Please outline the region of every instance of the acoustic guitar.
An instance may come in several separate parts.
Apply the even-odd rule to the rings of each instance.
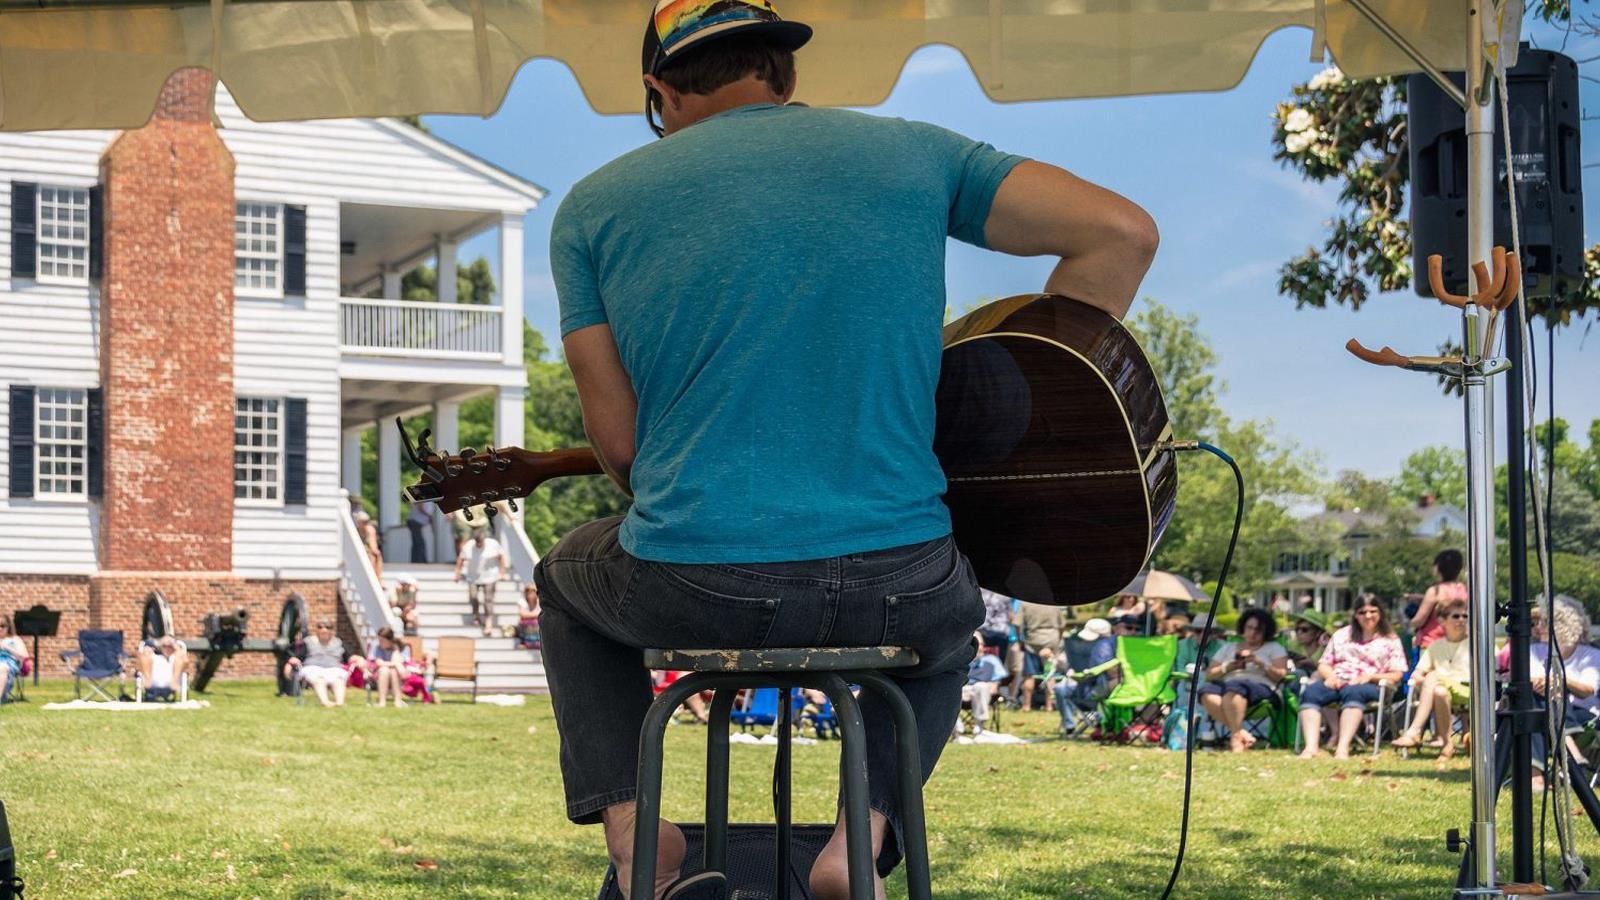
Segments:
[[[1175,511],[1177,472],[1166,410],[1155,374],[1132,336],[1115,318],[1095,308],[1058,295],[1032,294],[1003,299],[980,308],[945,327],[934,449],[949,483],[944,499],[951,512],[956,543],[973,564],[980,585],[999,593],[1034,603],[1065,605],[1095,602],[1116,594],[1140,573]],[[428,448],[426,431],[415,449],[405,436],[407,451],[425,478],[405,491],[412,501],[431,500],[446,512],[505,501],[512,505],[551,478],[602,473],[593,452],[586,448],[538,452],[507,448],[448,455]]]

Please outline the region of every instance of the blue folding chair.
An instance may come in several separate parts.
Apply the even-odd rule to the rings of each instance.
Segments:
[[[803,733],[805,727],[810,727],[817,739],[838,738],[840,734],[840,727],[838,718],[831,701],[824,699],[820,705],[813,707],[813,711],[807,711],[807,701],[800,689],[794,689],[791,695],[792,705],[791,721],[798,723],[799,730]]]
[[[740,726],[742,730],[747,731],[754,726],[772,726],[776,724],[779,710],[778,701],[778,689],[774,688],[749,690],[742,708],[737,707],[731,711],[730,720]]]
[[[126,692],[124,664],[129,657],[123,650],[123,632],[119,630],[80,630],[78,634],[79,649],[75,651],[64,651],[59,655],[64,662],[78,661],[73,670],[74,677],[75,697],[82,699],[82,682],[88,681],[91,692],[108,701],[118,701]],[[114,697],[107,693],[106,689],[113,677],[117,681],[118,694]]]

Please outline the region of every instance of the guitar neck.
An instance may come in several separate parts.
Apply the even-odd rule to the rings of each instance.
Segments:
[[[511,456],[524,466],[528,476],[525,492],[530,493],[545,482],[556,478],[604,474],[598,458],[591,448],[575,448],[546,451],[530,451],[519,448],[505,448],[499,452]]]

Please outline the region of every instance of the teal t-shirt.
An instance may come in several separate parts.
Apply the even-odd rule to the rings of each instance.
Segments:
[[[833,109],[757,104],[729,110],[614,160],[578,183],[561,204],[551,230],[551,266],[560,302],[562,334],[608,322],[638,397],[632,506],[620,531],[623,548],[645,560],[688,563],[779,562],[822,558],[930,540],[950,533],[943,475],[932,449],[945,294],[946,237],[984,246],[984,228],[996,188],[1021,159],[936,126]]]

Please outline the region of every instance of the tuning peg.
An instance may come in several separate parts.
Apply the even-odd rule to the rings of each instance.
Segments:
[[[497,450],[491,445],[487,450],[490,462],[498,472],[505,472],[511,467],[511,459]]]
[[[483,508],[488,518],[491,525],[498,513],[497,508],[491,503],[486,503]]]
[[[508,508],[511,513],[516,513],[518,509],[516,502],[514,498],[508,498],[507,502]]]
[[[469,523],[473,521],[473,515],[470,506],[463,506],[462,508],[463,518]]]
[[[429,444],[429,440],[432,435],[431,429],[425,428],[418,437],[417,444],[417,452],[421,455],[425,457],[433,455],[433,451]]]

